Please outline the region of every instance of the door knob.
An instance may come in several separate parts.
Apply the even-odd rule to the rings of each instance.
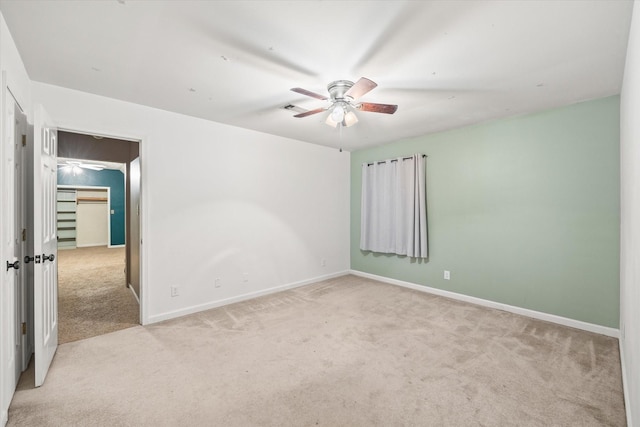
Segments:
[[[47,256],[44,253],[42,256],[43,262],[47,260],[50,260],[48,261],[53,262],[55,258],[55,255],[53,254],[51,254]]]
[[[34,261],[34,257],[25,256],[24,259],[24,263],[27,264],[32,261]]]
[[[6,261],[6,268],[7,272],[10,268],[13,268],[17,270],[19,269],[19,261],[17,260],[12,263],[9,263],[9,261]]]

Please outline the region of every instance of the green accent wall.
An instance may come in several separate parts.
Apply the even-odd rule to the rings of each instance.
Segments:
[[[116,170],[107,169],[99,171],[84,169],[81,174],[75,175],[64,173],[58,168],[58,185],[90,186],[105,187],[110,187],[110,208],[113,212],[110,217],[111,222],[110,227],[111,232],[110,239],[110,244],[114,246],[125,244],[125,178],[123,172]]]
[[[510,118],[392,143],[351,153],[351,269],[613,328],[619,327],[619,96],[614,96],[525,116]],[[360,229],[361,163],[409,155],[415,153],[427,154],[427,199],[429,259],[425,261],[400,256],[369,253],[359,250]],[[451,280],[443,280],[443,270],[451,270]]]

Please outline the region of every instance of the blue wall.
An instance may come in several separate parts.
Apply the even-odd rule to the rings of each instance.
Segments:
[[[106,169],[101,171],[96,171],[85,169],[79,174],[75,176],[72,174],[63,172],[58,168],[58,185],[85,186],[89,186],[110,187],[110,209],[114,211],[114,214],[110,215],[111,223],[111,228],[110,245],[125,245],[125,183],[123,171]]]

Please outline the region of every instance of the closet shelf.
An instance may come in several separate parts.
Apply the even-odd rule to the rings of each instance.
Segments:
[[[77,212],[76,207],[77,199],[76,201],[77,194],[76,190],[58,189],[57,194],[57,216],[58,247],[76,248],[76,218]]]
[[[78,203],[81,202],[85,201],[90,202],[107,202],[108,200],[108,198],[100,197],[78,197],[77,200]]]

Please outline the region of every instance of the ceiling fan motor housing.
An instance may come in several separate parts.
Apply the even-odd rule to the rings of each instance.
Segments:
[[[327,88],[332,100],[345,100],[345,94],[354,84],[353,82],[346,80],[338,80],[330,83]]]

